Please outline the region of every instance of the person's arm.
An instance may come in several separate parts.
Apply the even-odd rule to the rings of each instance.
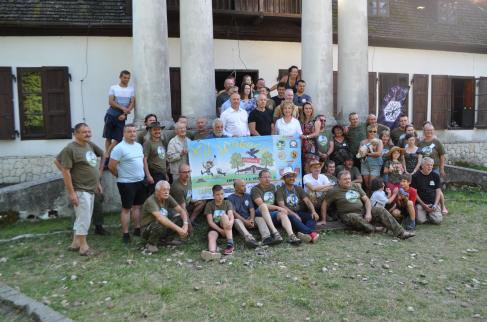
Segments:
[[[368,222],[370,222],[372,218],[371,211],[372,207],[371,206],[370,199],[365,195],[364,194],[361,198],[362,201],[364,205],[365,209],[365,214],[364,219]]]
[[[61,171],[66,189],[68,193],[68,196],[72,205],[76,207],[79,205],[79,201],[73,185],[70,170],[62,166],[62,165],[56,158],[54,162],[56,166],[60,171]]]
[[[382,141],[379,141],[379,145],[377,149],[377,151],[370,153],[372,152],[368,152],[367,155],[371,157],[378,158],[378,157],[382,157],[383,144]]]
[[[412,174],[416,173],[419,169],[422,161],[423,156],[421,154],[417,154],[418,158],[417,163],[412,173]]]
[[[251,208],[249,208],[250,215],[249,220],[251,226],[254,227],[255,219],[255,210],[252,206]]]
[[[256,129],[256,122],[250,122],[252,123],[248,123],[249,131],[250,129],[250,134],[253,136],[260,136],[260,135]]]
[[[150,184],[153,184],[154,182],[154,180],[150,173],[148,165],[147,158],[148,157],[144,156],[144,171],[146,175],[147,182]]]
[[[112,158],[110,158],[108,166],[109,171],[111,172],[113,176],[118,177],[118,173],[117,168],[119,161]]]
[[[112,107],[121,111],[125,114],[126,113],[129,111],[128,108],[125,107],[121,105],[116,102],[115,97],[114,95],[110,95],[109,98],[109,105]]]
[[[128,105],[126,114],[130,114],[133,109],[134,109],[135,105],[135,96],[132,96],[130,99],[129,105]]]
[[[352,183],[357,183],[361,184],[363,181],[362,177],[360,173],[359,171],[358,176],[357,174],[355,180],[352,181]]]
[[[282,208],[286,210],[288,214],[292,215],[299,219],[301,222],[301,219],[298,214],[297,214],[285,205],[284,201],[277,201],[279,207]]]
[[[439,203],[440,203],[441,193],[441,188],[437,188],[436,190],[435,188],[435,201],[433,207],[434,208],[438,207]]]
[[[271,123],[271,135],[274,135],[275,133],[275,124],[273,123]]]
[[[310,199],[307,196],[303,198],[304,203],[306,204],[311,213],[312,218],[316,221],[319,220],[319,216],[316,211],[313,204]]]
[[[309,135],[309,138],[317,138],[319,136],[321,123],[319,120],[316,120],[314,124],[314,131],[313,133]]]
[[[211,213],[210,213],[206,215],[207,217],[207,221],[210,228],[216,231],[221,235],[224,235],[224,230],[218,225],[213,221],[213,217]]]
[[[244,224],[246,227],[249,223],[248,220],[247,220],[242,216],[235,210],[234,209],[233,213],[236,219],[237,219],[241,220]]]
[[[178,147],[177,142],[173,139],[169,142],[167,152],[167,159],[170,163],[178,161],[181,159],[181,153],[182,152],[178,151]]]
[[[440,159],[439,166],[440,174],[442,177],[446,176],[445,167],[444,169],[445,165],[445,154],[441,154],[443,155],[440,155]]]

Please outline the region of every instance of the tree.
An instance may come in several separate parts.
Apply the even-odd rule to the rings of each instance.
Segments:
[[[240,153],[239,153],[236,152],[232,154],[231,161],[231,168],[236,168],[238,172],[240,166],[243,166],[244,164],[242,161],[242,157]]]
[[[260,161],[260,165],[264,166],[267,170],[268,168],[268,166],[272,166],[273,164],[273,157],[271,153],[267,152],[266,152],[264,153],[263,153]]]

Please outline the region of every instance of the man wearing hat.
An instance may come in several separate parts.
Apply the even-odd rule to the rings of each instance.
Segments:
[[[289,217],[293,227],[298,232],[297,235],[303,242],[316,242],[319,236],[316,232],[316,221],[319,217],[311,201],[303,188],[295,185],[296,172],[289,167],[283,169],[281,178],[285,183],[277,189],[276,196],[277,204],[288,211]]]
[[[310,173],[306,174],[303,178],[304,191],[308,194],[309,198],[313,204],[315,209],[319,210],[321,215],[321,219],[316,223],[318,226],[322,226],[326,224],[326,216],[325,218],[322,209],[321,210],[324,199],[326,192],[333,188],[334,184],[330,182],[326,175],[322,174],[321,170],[323,166],[323,163],[316,160],[311,160],[309,164],[309,169]]]
[[[165,143],[161,137],[161,131],[163,127],[159,122],[154,122],[149,124],[146,128],[150,136],[149,140],[145,141],[143,145],[144,161],[145,172],[149,174],[146,179],[149,185],[149,195],[153,193],[155,184],[161,180],[168,180],[166,166],[166,150]]]
[[[370,200],[359,184],[353,184],[351,178],[350,171],[344,170],[338,173],[338,185],[327,193],[325,201],[323,206],[329,206],[335,203],[338,216],[343,223],[357,230],[364,231],[368,233],[375,232],[383,232],[385,228],[392,231],[394,236],[401,239],[406,239],[415,236],[415,233],[406,231],[394,218],[387,210],[381,207],[372,207]],[[378,223],[384,227],[376,227],[371,223]]]

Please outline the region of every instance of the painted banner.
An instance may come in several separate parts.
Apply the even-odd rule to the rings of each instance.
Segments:
[[[396,85],[390,88],[388,92],[383,99],[379,111],[378,123],[380,123],[387,126],[391,129],[395,128],[399,126],[399,116],[406,112],[404,105],[406,98],[408,97],[409,87],[403,87]]]
[[[301,141],[298,136],[275,136],[264,136],[212,139],[193,141],[189,142],[189,161],[191,169],[192,191],[193,200],[213,199],[211,188],[217,184],[223,185],[226,196],[234,192],[233,185],[233,179],[241,179],[246,181],[248,193],[252,186],[258,183],[258,173],[265,169],[269,170],[273,184],[281,184],[281,173],[285,167],[290,167],[297,173],[296,184],[301,184]]]

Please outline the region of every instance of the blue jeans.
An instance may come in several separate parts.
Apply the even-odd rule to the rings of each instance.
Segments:
[[[309,234],[314,231],[315,231],[316,224],[315,220],[313,220],[311,215],[309,212],[303,211],[296,212],[302,220],[297,219],[294,215],[288,215],[289,218],[293,228],[294,231],[300,232],[304,234]]]

